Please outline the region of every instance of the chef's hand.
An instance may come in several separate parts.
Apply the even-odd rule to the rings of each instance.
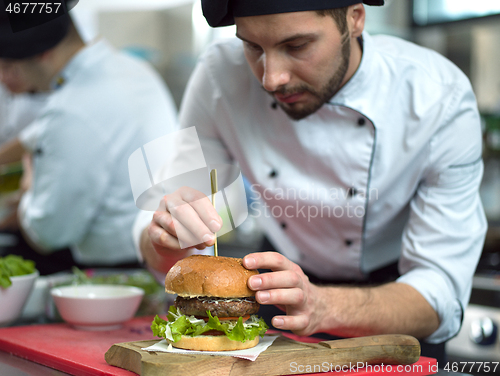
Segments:
[[[248,287],[256,292],[256,299],[260,304],[275,305],[286,312],[286,316],[276,316],[271,320],[274,327],[285,330],[290,330],[299,335],[310,335],[316,332],[322,319],[319,308],[321,299],[321,288],[312,284],[299,266],[277,252],[263,252],[246,255],[242,264],[248,269],[271,269],[272,272],[260,274],[249,278]]]
[[[201,192],[188,187],[182,187],[172,194],[163,197],[148,229],[148,234],[153,247],[158,254],[167,254],[170,252],[195,247],[200,250],[213,245],[215,238],[214,233],[220,230],[222,226],[222,220],[214,208],[209,198]]]

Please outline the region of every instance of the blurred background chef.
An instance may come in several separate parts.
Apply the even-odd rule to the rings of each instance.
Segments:
[[[0,205],[2,212],[0,223],[0,231],[4,230],[16,232],[18,228],[16,211],[20,197],[20,192],[18,189],[19,179],[22,173],[22,169],[21,160],[24,150],[17,137],[21,131],[34,121],[41,111],[46,102],[48,95],[45,93],[24,93],[14,94],[9,91],[6,86],[0,83]]]
[[[35,260],[42,275],[66,269],[75,263],[81,267],[100,266],[132,266],[138,264],[130,232],[133,220],[137,213],[129,182],[127,162],[129,155],[144,144],[172,131],[176,126],[176,108],[169,92],[159,75],[147,64],[114,49],[103,39],[86,44],[68,15],[64,15],[42,25],[13,33],[7,14],[3,12],[0,16],[0,80],[11,93],[48,93],[47,102],[34,121],[20,132],[17,138],[7,144],[11,152],[4,161],[11,162],[9,158],[20,157],[24,149],[29,155],[23,158],[24,174],[21,185],[23,191],[17,214],[21,232],[29,245],[21,243],[9,250]],[[38,256],[29,249],[34,249],[43,255],[53,254],[52,258]]]

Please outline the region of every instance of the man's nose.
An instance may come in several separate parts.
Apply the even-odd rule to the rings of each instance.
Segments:
[[[264,89],[270,92],[273,92],[277,90],[281,87],[289,83],[291,76],[289,70],[285,61],[276,56],[266,55],[264,61],[262,81],[262,85]]]

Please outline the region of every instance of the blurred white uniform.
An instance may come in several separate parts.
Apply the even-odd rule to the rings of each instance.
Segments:
[[[15,138],[19,133],[22,130],[32,122],[38,115],[46,102],[47,94],[11,94],[5,86],[0,83],[0,145]]]
[[[132,223],[138,212],[133,199],[129,178],[127,161],[132,152],[146,143],[175,130],[177,126],[176,109],[170,94],[159,75],[145,63],[115,50],[106,42],[101,40],[84,48],[75,55],[54,80],[52,92],[42,113],[35,122],[21,133],[20,139],[24,146],[33,153],[34,174],[31,189],[23,196],[19,208],[19,215],[23,229],[34,242],[47,252],[66,247],[71,248],[74,259],[80,264],[113,265],[137,261],[131,234]]]

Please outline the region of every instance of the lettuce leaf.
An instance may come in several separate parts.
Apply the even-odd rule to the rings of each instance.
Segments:
[[[157,314],[151,326],[154,335],[158,337],[167,339],[173,342],[179,341],[182,335],[192,336],[192,337],[200,335],[211,330],[217,330],[225,333],[228,338],[232,340],[243,342],[254,339],[259,334],[262,338],[269,327],[263,319],[253,315],[244,323],[242,317],[239,317],[236,323],[232,322],[227,322],[221,323],[217,316],[213,317],[209,311],[207,311],[209,320],[206,322],[193,316],[182,315],[175,307],[171,306],[167,315],[168,321],[163,320]]]
[[[158,337],[164,338],[165,336],[165,329],[168,322],[162,319],[157,315],[156,315],[151,325],[151,328],[154,335]]]
[[[15,255],[8,255],[4,257],[0,257],[0,287],[5,288],[9,288],[12,284],[11,277],[31,274],[35,272],[35,265],[34,261],[30,260],[25,260],[23,257]]]

